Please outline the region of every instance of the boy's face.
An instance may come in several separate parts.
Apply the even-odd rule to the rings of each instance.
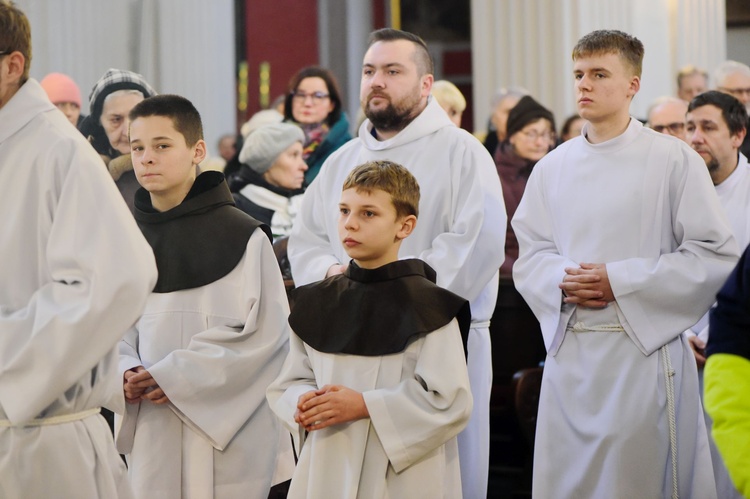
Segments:
[[[350,258],[354,259],[360,267],[371,269],[396,261],[401,240],[411,233],[416,223],[415,215],[398,218],[390,194],[377,188],[371,192],[359,191],[354,187],[343,191],[339,205],[340,215],[338,226],[340,240]]]
[[[632,70],[618,53],[602,53],[580,57],[574,63],[574,75],[576,80],[577,104],[579,115],[593,124],[601,123],[629,114],[630,102],[639,89],[640,83],[639,77],[634,75]]]
[[[171,118],[161,116],[137,117],[130,125],[130,140],[132,161],[138,182],[150,193],[152,198],[168,200],[175,206],[181,202],[191,187],[196,177],[196,165],[205,158],[206,151],[204,140],[199,140],[194,146],[188,146],[182,133],[176,130]]]

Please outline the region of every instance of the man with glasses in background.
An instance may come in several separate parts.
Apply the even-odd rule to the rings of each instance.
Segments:
[[[728,60],[719,65],[714,71],[713,76],[716,90],[732,95],[742,103],[745,107],[746,111],[750,114],[750,66],[736,61]],[[747,134],[739,150],[747,157],[750,157],[750,134]]]
[[[727,93],[716,91],[708,91],[696,97],[690,102],[686,119],[689,143],[705,162],[719,198],[728,218],[734,236],[741,248],[745,248],[750,242],[750,166],[747,158],[738,150],[745,137],[748,117],[745,107],[740,101]],[[705,350],[709,335],[708,312],[700,321],[685,332],[696,359],[702,381],[703,367],[706,361]],[[731,482],[719,453],[711,440],[711,449],[714,473],[719,497],[723,499],[742,498]],[[711,420],[707,418],[707,426],[711,435]]]
[[[11,1],[0,0],[0,211],[5,218],[0,227],[0,399],[0,496],[10,498],[77,497],[132,498],[125,467],[115,450],[110,431],[99,410],[104,406],[116,411],[123,411],[122,379],[117,372],[117,346],[125,331],[137,320],[157,279],[153,254],[93,148],[60,111],[50,101],[40,84],[28,76],[31,57],[31,34],[28,19]]]
[[[676,137],[688,143],[687,136],[685,129],[685,118],[687,111],[687,102],[673,97],[665,96],[656,99],[651,105],[648,112],[648,120],[647,125],[655,131]]]

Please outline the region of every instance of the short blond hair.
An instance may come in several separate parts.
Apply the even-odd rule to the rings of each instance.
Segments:
[[[369,161],[354,168],[345,179],[342,191],[353,188],[360,191],[369,193],[376,189],[382,190],[390,195],[398,218],[410,215],[418,216],[420,196],[420,190],[417,180],[406,168],[399,164],[388,160],[380,160],[376,161]]]
[[[572,53],[572,59],[575,61],[583,57],[594,55],[609,54],[613,53],[619,55],[631,68],[634,75],[640,77],[642,72],[642,63],[644,55],[644,47],[641,41],[635,37],[619,30],[596,30],[582,37],[575,46]]]
[[[456,85],[449,81],[445,80],[438,80],[433,83],[431,91],[433,96],[444,109],[451,108],[460,113],[462,113],[466,108],[466,99]]]

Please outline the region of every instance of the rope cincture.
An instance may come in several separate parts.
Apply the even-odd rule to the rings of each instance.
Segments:
[[[0,428],[18,428],[44,426],[63,424],[81,420],[101,412],[101,407],[97,407],[75,413],[66,414],[44,418],[35,419],[16,424],[15,424],[8,420],[0,419]]]
[[[675,372],[672,367],[671,360],[668,350],[668,345],[664,345],[660,348],[663,363],[666,389],[669,430],[670,446],[670,450],[672,458],[672,499],[679,499],[678,490],[677,459],[676,413],[675,404],[674,381]]]

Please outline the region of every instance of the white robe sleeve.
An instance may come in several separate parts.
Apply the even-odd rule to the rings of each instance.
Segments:
[[[569,258],[560,255],[549,216],[549,207],[544,194],[544,179],[539,170],[533,170],[529,179],[524,194],[511,222],[519,244],[519,257],[513,267],[513,279],[516,287],[534,313],[540,323],[547,351],[553,354],[555,347],[561,339],[568,321],[576,306],[563,303],[563,295],[558,286],[563,280],[566,267],[578,267],[578,264]]]
[[[248,242],[242,273],[244,281],[239,292],[247,311],[246,322],[239,327],[215,327],[193,335],[186,349],[175,350],[147,369],[170,399],[170,406],[183,422],[207,438],[216,449],[222,450],[262,404],[266,404],[265,389],[276,376],[287,352],[288,334],[288,302],[281,275],[271,245],[263,231],[256,230]]]
[[[466,147],[461,158],[462,167],[454,170],[456,177],[452,180],[456,190],[452,208],[453,218],[451,228],[435,237],[430,247],[417,256],[428,263],[437,273],[437,284],[470,301],[474,301],[498,271],[505,258],[504,250],[507,222],[507,215],[500,182],[491,157],[477,141],[476,148]]]
[[[331,217],[333,221],[337,220],[337,212],[326,213],[330,203],[329,196],[336,196],[337,204],[340,197],[341,191],[328,192],[328,185],[324,176],[327,170],[326,166],[332,159],[337,157],[335,152],[324,164],[320,173],[305,191],[299,212],[292,227],[288,247],[288,252],[295,282],[298,286],[318,281],[324,279],[329,268],[334,265],[341,264],[332,247],[333,244],[339,244],[339,241],[330,241],[326,229],[326,217]]]
[[[67,142],[52,146],[59,155],[50,159],[49,174],[61,183],[57,192],[49,192],[49,198],[40,203],[37,215],[40,225],[50,225],[46,247],[38,253],[43,261],[33,263],[47,269],[48,278],[31,297],[25,306],[10,313],[0,311],[0,403],[10,421],[16,423],[32,419],[86,374],[112,349],[141,313],[156,280],[156,269],[152,253],[116,188],[93,151],[82,148],[77,143]],[[27,230],[42,230],[32,226]]]
[[[400,472],[421,459],[427,454],[458,434],[467,425],[472,409],[472,398],[463,350],[456,320],[442,328],[426,335],[415,368],[414,377],[404,380],[394,388],[365,391],[363,395],[370,417],[371,422],[395,471]]]
[[[715,296],[738,260],[739,250],[706,169],[699,157],[680,150],[683,157],[677,160],[678,167],[673,169],[669,180],[674,243],[677,247],[654,258],[632,258],[606,264],[611,287],[618,305],[625,317],[642,351],[649,355],[697,322],[715,300]]]
[[[290,349],[279,376],[267,389],[267,398],[271,408],[281,421],[285,427],[293,436],[295,448],[299,454],[305,439],[305,429],[295,421],[294,416],[297,410],[297,403],[301,395],[318,388],[314,373],[304,343],[293,331],[290,336]]]

